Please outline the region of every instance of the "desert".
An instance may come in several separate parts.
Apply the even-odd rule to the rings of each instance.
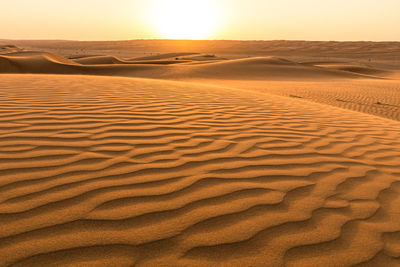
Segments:
[[[359,58],[329,55],[329,61],[304,54],[304,60],[285,54],[245,56],[232,48],[221,55],[191,51],[147,54],[122,57],[91,51],[93,44],[85,44],[85,56],[61,50],[67,45],[27,41],[2,47],[0,58],[0,235],[0,266],[326,266],[398,266],[400,253],[400,122],[400,82],[397,77],[398,62],[378,53],[369,65]],[[376,44],[378,50],[386,50],[383,44]],[[400,49],[400,44],[390,44],[392,48]],[[170,41],[169,46],[177,45],[180,41]],[[48,46],[41,52],[36,45]],[[72,42],[68,46],[78,46],[83,44]],[[328,43],[319,43],[321,49]],[[347,46],[364,46],[356,43]]]
[[[354,267],[400,267],[400,28],[400,1],[292,0],[269,1],[263,0],[19,0],[0,3],[0,267]]]

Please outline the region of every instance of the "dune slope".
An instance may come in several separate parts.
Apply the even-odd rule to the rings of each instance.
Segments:
[[[299,64],[298,63],[281,58],[273,57],[253,57],[251,58],[246,58],[199,65],[188,67],[181,71],[188,77],[220,79],[244,79],[267,80],[317,80],[330,79],[357,78],[363,77],[363,74],[340,70]]]
[[[313,66],[315,66],[328,68],[333,69],[346,71],[356,73],[368,75],[384,76],[388,76],[392,74],[394,72],[388,70],[380,69],[375,68],[364,65],[356,64],[351,64],[347,63],[343,64],[332,63],[330,64],[317,64]]]
[[[228,88],[244,89],[273,94],[326,104],[370,114],[400,121],[400,83],[398,80],[368,79],[326,80],[328,81],[270,81],[242,80],[202,79],[197,81],[207,84],[222,86]]]
[[[395,266],[399,264],[400,250],[400,122],[288,97],[186,83],[107,77],[41,75],[1,75],[0,85],[0,265],[27,266],[330,266],[372,265]]]

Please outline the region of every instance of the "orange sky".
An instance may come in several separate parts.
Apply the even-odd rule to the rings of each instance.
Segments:
[[[99,40],[171,38],[186,39],[221,39],[264,40],[278,39],[315,40],[371,40],[375,41],[392,40],[400,41],[400,0],[245,0],[88,0],[13,0],[1,2],[0,31],[0,39],[54,39]]]

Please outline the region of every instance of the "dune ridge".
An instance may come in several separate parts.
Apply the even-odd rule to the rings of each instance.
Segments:
[[[81,265],[156,266],[327,266],[375,265],[394,266],[399,265],[400,200],[400,122],[289,97],[222,87],[169,81],[108,77],[16,74],[0,76],[0,266],[77,266]]]

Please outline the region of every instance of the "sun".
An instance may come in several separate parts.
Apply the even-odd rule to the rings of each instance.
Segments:
[[[223,10],[217,0],[151,0],[148,7],[149,19],[152,26],[162,38],[173,39],[204,39],[212,37],[218,30],[221,25],[223,14]]]

